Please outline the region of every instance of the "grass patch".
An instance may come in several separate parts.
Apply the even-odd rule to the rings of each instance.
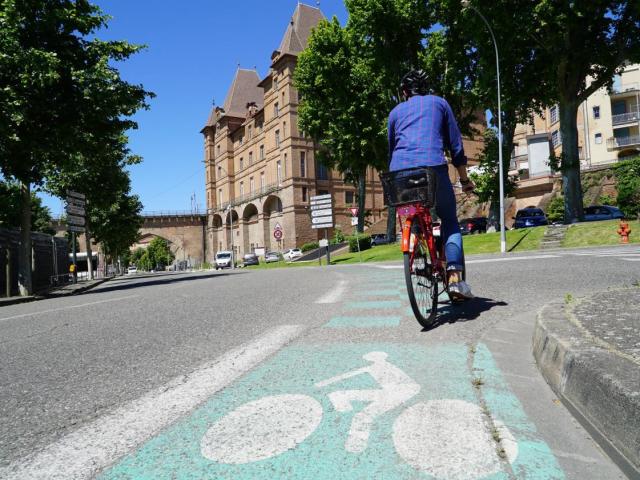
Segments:
[[[588,222],[574,224],[569,227],[562,243],[562,247],[583,247],[620,244],[620,237],[617,233],[619,226],[619,220],[606,220],[608,221]],[[640,222],[629,221],[629,225],[632,231],[630,238],[630,243],[640,243]]]

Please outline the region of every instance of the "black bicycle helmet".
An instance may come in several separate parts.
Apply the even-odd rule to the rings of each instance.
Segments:
[[[428,85],[426,73],[422,70],[410,70],[402,79],[400,85],[401,90],[410,96],[421,95],[428,95]]]

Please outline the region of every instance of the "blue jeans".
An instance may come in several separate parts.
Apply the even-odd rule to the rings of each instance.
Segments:
[[[441,238],[445,245],[445,254],[447,261],[447,270],[463,270],[463,251],[462,238],[456,212],[456,201],[454,191],[449,176],[447,164],[434,167],[430,167],[437,173],[436,212],[441,221]]]

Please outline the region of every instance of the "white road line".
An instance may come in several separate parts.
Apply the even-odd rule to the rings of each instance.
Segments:
[[[60,480],[92,478],[105,468],[140,445],[162,429],[198,406],[219,390],[223,389],[302,333],[304,327],[300,325],[283,325],[274,328],[252,341],[228,352],[214,361],[204,365],[194,372],[174,379],[168,383],[129,403],[64,437],[59,441],[48,446],[44,450],[21,461],[0,469],[0,479],[35,479]]]
[[[320,304],[327,304],[334,303],[338,302],[341,297],[344,293],[346,289],[347,281],[345,280],[340,280],[336,286],[324,295],[318,299],[315,303]]]
[[[494,258],[486,259],[470,260],[466,260],[465,264],[473,264],[486,263],[497,262],[510,261],[529,260],[538,259],[559,258],[559,255],[533,255],[531,256],[509,257]]]
[[[0,317],[0,322],[8,320],[44,314],[71,309],[81,308],[83,307],[124,300],[139,297],[139,295],[129,295],[131,296],[126,296],[115,298],[92,302],[82,304],[51,309],[22,314],[1,318]]]
[[[640,261],[640,258],[620,258],[623,260],[635,262]]]

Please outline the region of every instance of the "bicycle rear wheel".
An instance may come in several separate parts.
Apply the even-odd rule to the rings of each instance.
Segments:
[[[414,250],[413,259],[411,253],[404,253],[404,268],[405,278],[410,304],[415,317],[423,328],[430,328],[434,323],[437,315],[438,295],[438,284],[437,279],[434,274],[434,269],[429,252],[422,241],[417,241]]]

